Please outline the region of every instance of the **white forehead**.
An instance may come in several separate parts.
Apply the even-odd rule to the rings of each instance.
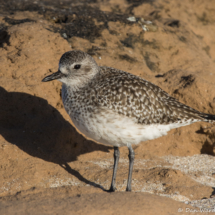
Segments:
[[[66,66],[59,64],[59,68],[60,72],[64,74],[68,74],[68,70],[67,70]]]
[[[69,65],[66,65],[59,63],[59,70],[64,74],[68,74],[69,73],[68,69],[71,68],[73,68],[75,64],[78,64],[76,63],[72,63],[72,64],[68,66]]]
[[[68,74],[68,70],[64,67],[62,68],[60,68],[61,73],[66,74]]]

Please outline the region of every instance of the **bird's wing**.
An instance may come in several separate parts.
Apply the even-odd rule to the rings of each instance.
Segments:
[[[179,122],[185,120],[196,119],[200,121],[202,120],[201,113],[192,108],[181,103],[164,91],[159,87],[139,77],[123,71],[107,67],[104,67],[101,71],[99,79],[97,76],[97,81],[92,88],[94,89],[95,93],[94,101],[101,107],[110,109],[118,113],[126,116],[131,117],[136,120],[136,122],[143,124],[158,124],[156,123],[166,124],[175,122]]]

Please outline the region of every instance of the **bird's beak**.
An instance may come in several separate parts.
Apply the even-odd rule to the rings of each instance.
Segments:
[[[58,71],[50,75],[45,77],[42,81],[42,82],[46,82],[54,80],[59,79],[65,75],[62,73],[58,70]]]

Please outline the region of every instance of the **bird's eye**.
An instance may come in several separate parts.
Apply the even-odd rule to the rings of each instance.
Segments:
[[[80,69],[81,65],[78,64],[74,66],[74,69]]]

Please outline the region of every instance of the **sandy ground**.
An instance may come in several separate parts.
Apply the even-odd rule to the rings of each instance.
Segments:
[[[79,49],[91,54],[99,64],[113,67],[127,71],[155,83],[182,102],[200,111],[215,115],[215,24],[215,2],[211,0],[180,1],[137,1],[111,0],[88,2],[84,1],[45,3],[41,1],[29,1],[25,4],[20,1],[1,2],[0,13],[0,166],[0,214],[87,214],[132,214],[176,214],[201,213],[200,209],[205,213],[211,214],[215,204],[215,147],[215,128],[213,124],[199,123],[170,131],[168,135],[154,140],[142,143],[134,148],[136,155],[132,183],[133,193],[125,193],[128,170],[128,151],[126,147],[120,148],[121,155],[117,177],[117,192],[109,194],[103,190],[110,188],[113,160],[113,148],[89,141],[77,132],[63,107],[61,99],[61,83],[57,82],[41,83],[42,78],[58,70],[58,62],[61,55],[68,50]]]

